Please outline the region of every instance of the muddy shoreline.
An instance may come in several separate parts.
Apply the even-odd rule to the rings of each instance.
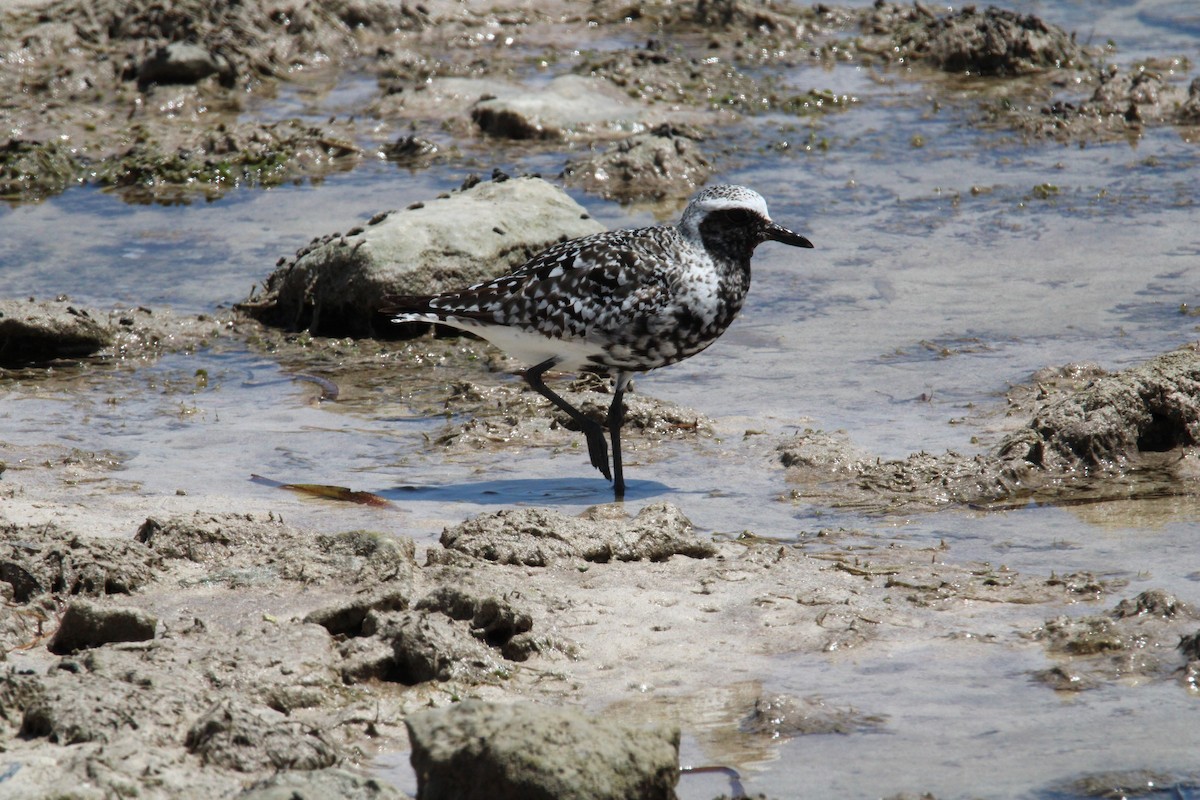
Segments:
[[[778,657],[825,659],[869,651],[920,631],[921,638],[947,636],[972,623],[960,614],[976,604],[1009,609],[1022,635],[1006,643],[1037,642],[1053,666],[1030,676],[1051,695],[1086,691],[1129,679],[1177,684],[1182,695],[1195,690],[1200,656],[1189,643],[1200,626],[1200,612],[1169,593],[1069,569],[1034,575],[956,558],[953,545],[912,546],[882,530],[819,529],[786,544],[745,531],[736,541],[697,533],[679,508],[667,502],[647,506],[631,520],[620,504],[593,507],[577,517],[534,507],[481,513],[446,531],[437,545],[419,545],[391,530],[300,530],[269,514],[231,512],[190,497],[191,515],[153,513],[154,498],[110,496],[108,500],[149,509],[137,529],[90,529],[86,515],[55,523],[55,504],[105,465],[77,454],[29,454],[6,447],[2,538],[5,757],[17,797],[71,791],[84,774],[94,777],[98,797],[135,787],[153,797],[180,791],[251,797],[285,783],[317,794],[334,785],[347,797],[398,797],[368,769],[373,754],[409,750],[405,720],[422,708],[450,706],[464,698],[602,709],[617,701],[621,718],[636,729],[666,722],[692,731],[717,752],[735,746],[760,760],[784,742],[810,734],[889,729],[887,716],[801,694],[764,694],[743,680]],[[1131,484],[1150,492],[1192,492],[1194,447],[1170,447],[1171,472],[1161,473],[1156,452],[1139,453],[1136,443],[1084,469],[1044,462],[1007,473],[1016,492],[1001,496],[979,457],[917,455],[895,463],[848,452],[838,438],[814,433],[779,440],[775,470],[787,470],[798,495],[887,513],[975,502],[1003,503],[1053,485],[1056,500],[1126,498]],[[1087,408],[1097,393],[1155,396],[1145,383],[1171,369],[1200,370],[1200,355],[1191,347],[1116,376],[1089,369],[1063,370],[1013,391],[1012,405],[1038,396],[993,452],[1007,454],[1060,407]],[[368,340],[357,359],[337,340],[305,339],[302,345],[247,319],[206,320],[205,347],[220,347],[222,339],[256,342],[297,371],[318,371],[344,390],[374,379]],[[428,446],[493,450],[520,428],[522,441],[571,438],[530,399],[461,385],[448,388],[460,402],[485,401],[463,434]],[[621,704],[630,683],[676,687],[670,706]],[[157,313],[158,339],[185,345],[193,322]],[[651,424],[633,431],[634,453],[669,434]],[[428,358],[432,341],[414,339],[398,356]],[[1177,409],[1179,438],[1200,425],[1200,418]],[[732,727],[700,724],[716,701]],[[689,645],[714,634],[723,644],[702,657]],[[102,366],[83,363],[58,378],[67,384]],[[1051,610],[1082,604],[1091,610],[1082,617],[1062,617]],[[1107,426],[1094,428],[1095,442],[1121,441]],[[338,349],[341,371],[328,368],[329,349]],[[1188,392],[1187,408],[1200,407],[1200,392]],[[695,706],[700,686],[717,694]]]
[[[629,453],[652,463],[665,444],[695,449],[714,470],[733,457],[787,482],[786,501],[859,512],[876,525],[714,535],[693,526],[681,504],[597,505],[574,515],[535,506],[486,511],[449,523],[437,543],[412,539],[402,509],[373,529],[295,527],[267,507],[232,508],[219,496],[153,497],[117,480],[126,453],[0,441],[0,785],[15,797],[403,797],[375,761],[414,749],[426,787],[438,780],[436,747],[453,725],[421,714],[476,701],[582,710],[571,726],[611,718],[653,776],[637,796],[671,796],[682,731],[718,762],[756,769],[806,737],[893,733],[905,723],[874,708],[770,685],[780,658],[842,669],[854,659],[937,640],[958,651],[1038,652],[1049,666],[1027,673],[1049,702],[1115,686],[1168,686],[1186,703],[1200,690],[1200,610],[1160,587],[1056,565],[1039,574],[961,557],[955,542],[911,542],[891,521],[912,515],[1195,495],[1200,424],[1200,345],[1190,345],[1117,372],[1086,364],[1048,366],[999,400],[969,449],[888,459],[855,448],[844,432],[731,435],[720,419],[634,391],[629,400]],[[262,5],[24,3],[6,16],[4,52],[21,54],[0,76],[7,95],[0,189],[10,203],[36,202],[79,185],[103,186],[131,202],[184,203],[218,199],[231,187],[310,181],[381,158],[415,171],[452,165],[481,173],[431,204],[540,180],[492,173],[496,158],[513,153],[552,154],[560,172],[544,181],[671,214],[697,186],[754,152],[819,145],[821,115],[854,113],[858,98],[781,81],[779,71],[794,63],[869,64],[883,80],[920,81],[945,102],[966,104],[976,125],[1030,141],[1101,142],[1168,125],[1188,139],[1200,124],[1200,80],[1173,54],[1131,70],[1111,65],[1106,52],[1034,17],[992,8],[940,14],[921,4],[852,8],[730,2],[556,4],[533,10],[464,10],[456,4],[300,3],[272,17]],[[4,298],[0,308],[0,382],[15,394],[68,398],[104,381],[136,393],[152,364],[173,353],[252,352],[309,382],[314,404],[335,403],[360,418],[448,417],[421,457],[502,459],[528,448],[574,456],[578,435],[505,376],[515,365],[471,342],[427,336],[384,342],[364,319],[376,294],[320,283],[392,221],[421,213],[388,208],[346,232],[327,231],[262,273],[259,288],[214,312],[184,317],[159,308],[88,309],[65,299]],[[255,118],[259,103],[304,82],[366,75],[375,88],[360,116],[320,120]],[[1146,770],[1073,777],[1066,797],[1195,780]],[[499,253],[517,260],[559,235],[505,222]],[[587,412],[603,413],[608,387],[582,377],[566,391]],[[277,491],[309,491],[315,503],[401,502],[286,483]],[[171,402],[209,379],[199,372],[151,386]],[[461,279],[434,248],[416,281]],[[587,43],[568,71],[554,69],[562,41]],[[752,124],[765,113],[787,115],[794,132]],[[597,228],[573,205],[562,219]],[[401,401],[380,399],[386,386],[405,385]],[[926,787],[898,781],[897,798]]]
[[[947,99],[962,95],[976,110],[977,123],[1031,138],[1083,143],[1136,137],[1149,126],[1171,125],[1191,138],[1200,122],[1200,78],[1192,78],[1188,60],[1170,53],[1124,70],[1109,62],[1105,48],[1078,44],[1075,35],[1029,16],[993,7],[938,14],[925,6],[883,2],[867,9],[726,1],[715,2],[584,5],[562,2],[532,10],[462,9],[450,2],[394,6],[383,2],[295,4],[288,15],[251,3],[232,9],[198,0],[172,4],[100,5],[57,0],[22,5],[10,11],[0,44],[14,66],[0,77],[8,103],[0,113],[10,136],[0,151],[0,195],[12,202],[36,201],[81,184],[104,186],[133,202],[181,202],[217,198],[230,188],[315,180],[375,157],[417,168],[532,148],[568,146],[561,177],[569,184],[624,202],[681,201],[716,170],[738,162],[740,150],[785,145],[743,123],[765,113],[783,114],[808,127],[822,114],[850,111],[859,99],[817,87],[802,91],[785,85],[774,72],[799,63],[869,65],[881,78],[923,81]],[[335,81],[341,72],[375,78],[377,90],[359,117],[255,119],[255,108],[290,84]],[[535,94],[521,87],[522,78],[552,74],[561,41],[582,42],[580,63]],[[603,35],[632,38],[642,44],[618,51],[602,46]],[[388,142],[377,131],[401,126],[413,132]]]

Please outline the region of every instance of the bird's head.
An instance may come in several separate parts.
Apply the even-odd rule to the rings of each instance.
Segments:
[[[679,227],[686,238],[704,247],[707,251],[747,261],[756,246],[766,241],[776,241],[793,246],[809,248],[814,247],[808,239],[774,222],[770,218],[765,200],[756,192],[745,187],[734,185],[719,185],[704,189],[691,200],[683,214]]]

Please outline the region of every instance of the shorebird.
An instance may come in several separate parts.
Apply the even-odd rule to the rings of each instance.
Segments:
[[[707,348],[724,333],[742,307],[751,281],[751,255],[766,240],[811,249],[811,241],[771,221],[764,198],[743,186],[719,185],[702,190],[688,203],[678,224],[598,233],[556,244],[507,275],[456,291],[430,296],[392,296],[384,310],[395,323],[427,322],[445,325],[473,333],[530,366],[520,373],[528,385],[569,416],[586,436],[591,464],[612,482],[616,499],[624,498],[625,488],[619,435],[624,419],[624,393],[632,375],[681,361]],[[546,386],[542,376],[551,371],[589,371],[611,376],[615,384],[606,422],[612,446],[612,471],[603,427]]]

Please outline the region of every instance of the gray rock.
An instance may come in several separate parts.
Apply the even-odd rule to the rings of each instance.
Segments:
[[[950,72],[968,72],[978,75],[1020,75],[1061,68],[1077,67],[1091,61],[1085,49],[1076,43],[1073,35],[1036,17],[994,7],[978,10],[972,5],[939,17],[923,6],[886,2],[877,4],[863,14],[862,23],[865,33],[889,33],[898,53],[912,59],[924,59],[940,69]]]
[[[510,667],[505,661],[525,661],[531,654],[551,648],[552,644],[530,633],[533,627],[532,616],[503,598],[485,594],[477,595],[462,585],[443,585],[422,598],[411,611],[392,611],[383,603],[367,608],[360,623],[343,631],[349,638],[337,647],[342,658],[342,678],[348,684],[374,679],[412,685],[429,681],[456,681],[474,684],[492,682],[508,673]],[[333,614],[333,620],[340,622],[346,614]],[[305,621],[319,621],[311,614]]]
[[[440,540],[443,547],[490,561],[531,566],[545,566],[556,559],[575,558],[596,562],[649,560],[662,562],[675,554],[704,559],[717,552],[711,542],[696,538],[692,524],[677,507],[666,503],[647,505],[630,521],[618,508],[596,507],[575,518],[548,509],[528,508],[506,509],[476,517],[443,532]]]
[[[1189,345],[1113,375],[1099,377],[1078,392],[1050,401],[1038,410],[1027,431],[1015,434],[997,449],[1008,458],[1017,455],[1041,469],[1068,471],[1083,467],[1114,466],[1143,452],[1164,452],[1179,447],[1193,447],[1200,443],[1200,349]]]
[[[1195,632],[1187,635],[1181,636],[1177,647],[1188,661],[1200,661],[1200,629]]]
[[[0,147],[0,196],[27,201],[38,201],[60,193],[75,182],[80,180],[84,168],[76,155],[78,148],[72,147],[70,142],[52,139],[45,141],[10,136]]]
[[[1048,620],[1030,634],[1034,640],[1041,641],[1061,669],[1060,674],[1046,673],[1040,676],[1044,682],[1057,689],[1078,690],[1113,682],[1177,679],[1187,667],[1179,661],[1194,658],[1188,647],[1188,637],[1193,635],[1197,612],[1164,590],[1152,589],[1122,600],[1107,612],[1077,616],[1061,615]]]
[[[340,668],[342,682],[349,685],[371,681],[380,681],[402,683],[401,677],[397,671],[394,649],[391,643],[375,636],[349,638],[338,646],[338,652],[342,660]]]
[[[1175,596],[1161,589],[1153,589],[1142,592],[1135,597],[1121,600],[1112,611],[1112,616],[1117,619],[1148,616],[1169,619],[1180,617],[1195,619],[1197,614],[1190,605],[1180,600]]]
[[[201,758],[203,763],[243,772],[271,769],[315,770],[332,766],[340,759],[336,747],[325,739],[322,733],[271,709],[243,707],[238,701],[228,700],[220,703],[201,717],[188,731],[185,744],[189,752]]]
[[[134,537],[159,556],[168,559],[184,559],[208,566],[210,570],[209,580],[219,581],[240,580],[235,576],[253,574],[264,580],[280,579],[316,584],[338,581],[373,584],[382,581],[392,584],[385,590],[403,592],[412,581],[415,545],[411,539],[362,530],[315,536],[284,524],[278,518],[264,518],[243,514],[197,514],[164,519],[147,518]]]
[[[1106,796],[1123,797],[1150,796],[1164,786],[1193,786],[1193,779],[1147,769],[1129,769],[1093,772],[1074,779],[1060,782],[1047,788],[1047,794],[1051,796],[1074,797],[1102,797]]]
[[[442,681],[460,681],[468,683],[484,683],[509,670],[491,649],[471,636],[463,627],[438,614],[427,614],[416,612],[405,612],[390,617],[382,623],[376,635],[392,644],[396,680],[409,685],[435,680]]]
[[[453,620],[470,620],[472,635],[494,646],[501,646],[516,635],[530,631],[534,625],[529,614],[514,607],[508,600],[494,596],[479,597],[459,587],[443,585],[417,603],[417,610],[440,611]]]
[[[234,70],[228,59],[199,45],[185,42],[172,42],[158,48],[141,63],[138,74],[138,83],[143,86],[151,84],[193,84],[211,75],[219,75],[225,85],[233,85]]]
[[[328,768],[301,772],[293,771],[281,772],[256,783],[237,795],[238,800],[327,800],[332,797],[341,800],[405,800],[408,796],[396,789],[376,779],[361,776],[340,768]]]
[[[45,593],[94,596],[109,594],[129,594],[153,579],[161,559],[142,544],[125,539],[83,536],[48,524],[34,526],[0,525],[0,581],[12,585],[12,601],[22,603]]]
[[[367,592],[346,603],[315,610],[306,615],[303,622],[321,625],[332,635],[361,636],[364,622],[369,612],[374,610],[383,611],[393,611],[404,610],[409,607],[409,587],[377,589]]]
[[[77,358],[92,355],[111,344],[113,336],[109,328],[93,319],[86,310],[78,309],[65,302],[0,300],[0,367],[19,367],[64,358]]]
[[[753,709],[742,721],[739,727],[742,732],[766,736],[772,739],[785,739],[803,735],[824,734],[848,734],[858,732],[878,732],[884,729],[885,718],[863,714],[853,707],[840,707],[826,703],[822,698],[813,696],[803,698],[782,694],[756,699]]]
[[[563,441],[563,431],[579,431],[580,425],[559,409],[548,406],[542,397],[523,384],[511,383],[486,385],[459,380],[451,386],[446,401],[466,418],[461,424],[446,427],[433,441],[434,445],[463,450],[495,450],[505,447],[526,447],[535,441]],[[644,440],[693,439],[714,435],[713,421],[695,410],[637,393],[632,385],[625,398],[625,433],[644,435]],[[610,381],[605,377],[585,374],[566,385],[555,389],[557,393],[586,416],[604,425],[612,399]],[[639,437],[629,436],[627,444],[636,449]]]
[[[500,276],[557,242],[604,230],[586,211],[561,190],[538,178],[516,178],[479,183],[456,193],[374,219],[370,225],[345,236],[331,236],[315,243],[278,268],[266,282],[266,293],[238,306],[268,324],[332,335],[371,335],[396,332],[385,317],[373,318],[389,294],[431,294]]]
[[[844,436],[806,431],[782,441],[777,450],[792,479],[807,484],[806,494],[831,498],[838,504],[868,508],[935,507],[949,503],[991,503],[1031,495],[1058,500],[1085,493],[1093,502],[1109,491],[1121,498],[1129,497],[1128,481],[1120,478],[1145,467],[1162,475],[1165,462],[1160,454],[1200,446],[1200,345],[1190,345],[1115,374],[1086,371],[1082,387],[1044,388],[1040,378],[1035,378],[1046,396],[1035,401],[1030,422],[1007,435],[986,453],[965,455],[950,451],[941,454],[915,453],[897,461],[873,458],[850,445]],[[1113,480],[1109,488],[1101,482],[1102,478]],[[1146,481],[1147,492],[1157,485]]]
[[[418,797],[422,800],[612,800],[674,799],[678,775],[679,728],[670,726],[638,728],[613,719],[593,719],[574,709],[542,707],[526,703],[510,705],[470,700],[452,706],[414,714],[405,719],[413,749],[411,760],[418,777]]]
[[[1180,122],[1194,124],[1200,121],[1200,77],[1193,79],[1189,85],[1186,99],[1181,105],[1179,111]]]
[[[545,86],[532,92],[520,88],[478,101],[471,110],[472,119],[487,135],[515,139],[562,139],[576,134],[622,136],[645,127],[645,108],[631,102],[610,82],[601,78],[576,75],[563,75],[552,80]]]
[[[455,681],[468,684],[489,683],[506,674],[510,668],[494,650],[474,635],[467,626],[439,614],[420,611],[386,612],[370,611],[363,622],[361,635],[343,642],[338,649],[343,661],[341,669],[343,680],[348,683],[378,680],[414,685],[431,681]]]
[[[686,132],[668,125],[663,125],[648,133],[634,135],[622,140],[603,152],[570,160],[564,169],[563,177],[567,184],[604,197],[625,202],[689,196],[707,180],[712,171],[712,166],[697,144],[701,137],[697,133]]]
[[[110,643],[146,641],[153,640],[158,619],[143,610],[134,608],[101,606],[84,599],[75,599],[68,607],[63,616],[58,630],[48,646],[49,651],[58,654],[65,654]]]
[[[0,692],[8,707],[21,711],[19,735],[27,739],[42,738],[59,745],[69,745],[91,742],[110,743],[133,730],[152,727],[147,715],[147,695],[156,694],[131,681],[110,680],[108,675],[97,677],[91,674],[84,658],[77,661],[65,660],[45,678],[26,676],[8,676]],[[165,703],[163,696],[154,696],[149,702]]]

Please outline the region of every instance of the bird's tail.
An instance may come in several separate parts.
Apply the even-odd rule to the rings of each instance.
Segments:
[[[390,295],[385,297],[383,303],[379,309],[379,313],[388,317],[392,323],[437,322],[442,318],[443,312],[436,308],[432,302],[436,296],[430,295]]]

